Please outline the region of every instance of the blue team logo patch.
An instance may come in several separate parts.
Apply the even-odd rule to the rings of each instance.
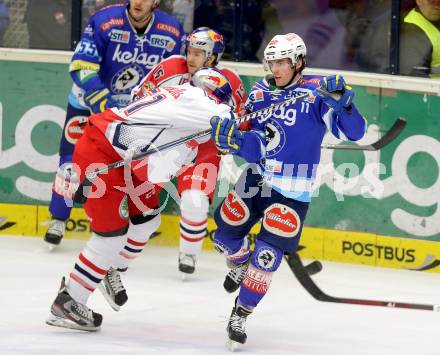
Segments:
[[[285,144],[286,140],[286,134],[282,126],[278,122],[274,121],[271,121],[266,124],[265,136],[266,134],[266,157],[270,157],[275,155],[282,150]]]
[[[141,66],[136,64],[132,64],[124,67],[117,72],[113,77],[111,81],[111,91],[115,94],[130,93],[131,89],[135,87],[138,84],[145,74]]]
[[[151,46],[165,49],[169,52],[173,51],[176,45],[176,41],[172,39],[172,38],[168,36],[162,35],[153,34],[152,36],[151,34],[150,40],[149,42]]]
[[[110,41],[120,43],[129,43],[130,39],[130,32],[116,29],[112,29],[109,33]]]

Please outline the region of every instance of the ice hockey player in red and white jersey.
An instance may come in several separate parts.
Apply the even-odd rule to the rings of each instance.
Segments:
[[[220,158],[212,140],[199,147],[199,155],[194,165],[178,177],[178,191],[181,197],[180,208],[181,213],[180,222],[180,238],[179,269],[182,273],[183,277],[194,272],[196,260],[201,251],[206,232],[209,206],[212,201],[217,179]],[[215,67],[223,73],[230,83],[232,90],[232,100],[235,107],[235,111],[239,116],[243,115],[245,110],[244,106],[246,95],[241,78],[232,70],[217,65],[225,47],[223,37],[215,31],[206,27],[202,27],[195,30],[187,36],[187,50],[186,57],[177,55],[172,56],[164,60],[151,70],[138,87],[132,91],[132,96],[139,96],[155,87],[180,84],[190,81],[193,73],[201,67]],[[203,169],[204,163],[210,163],[211,169]]]
[[[178,174],[186,165],[190,165],[196,156],[198,142],[192,141],[149,156],[141,161],[130,161],[134,153],[170,142],[188,135],[210,128],[210,118],[214,115],[231,118],[234,114],[230,106],[224,104],[230,102],[231,88],[225,77],[216,68],[202,68],[194,74],[189,84],[154,89],[123,109],[111,108],[102,113],[91,116],[80,139],[76,145],[73,157],[74,171],[80,182],[86,174],[101,166],[110,164],[122,159],[126,160],[129,167],[114,169],[98,176],[84,206],[90,221],[92,236],[79,255],[67,281],[63,277],[60,289],[51,308],[51,315],[46,323],[50,325],[89,331],[99,330],[103,317],[86,306],[88,298],[98,285],[108,287],[111,292],[103,292],[113,309],[117,310],[127,301],[128,297],[115,266],[120,258],[130,261],[136,257],[161,222],[156,188]]]

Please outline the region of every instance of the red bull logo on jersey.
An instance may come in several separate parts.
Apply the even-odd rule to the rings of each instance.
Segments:
[[[157,47],[165,49],[169,52],[171,52],[175,47],[176,46],[176,42],[170,37],[162,35],[156,35],[152,34],[150,38],[150,42],[149,42],[151,46]]]
[[[279,236],[288,238],[295,237],[298,233],[300,229],[301,223],[299,216],[295,210],[283,204],[275,203],[268,207],[265,211],[263,219],[263,225],[266,230],[274,234]]]
[[[112,29],[110,33],[109,32],[110,41],[121,43],[129,43],[130,37],[130,32],[116,29]]]

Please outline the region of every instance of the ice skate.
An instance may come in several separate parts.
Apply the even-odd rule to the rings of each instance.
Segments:
[[[52,218],[48,229],[44,237],[44,241],[50,244],[49,245],[50,250],[51,250],[55,247],[53,246],[59,245],[62,239],[65,232],[66,225],[65,221],[53,218]]]
[[[223,285],[224,289],[229,293],[233,293],[234,292],[239,288],[248,268],[249,261],[246,262],[242,264],[236,265],[230,262],[226,262],[231,269],[229,272],[226,276]]]
[[[196,256],[197,255],[191,254],[187,254],[180,252],[179,255],[178,268],[179,270],[182,274],[182,280],[185,280],[189,274],[193,274],[195,270]]]
[[[242,305],[238,303],[236,298],[235,304],[228,322],[227,330],[228,334],[228,339],[227,346],[230,351],[235,351],[240,345],[245,343],[247,339],[247,336],[245,332],[245,326],[246,320],[248,315],[252,313],[252,309],[249,309]]]
[[[51,316],[46,320],[46,324],[53,326],[86,331],[95,331],[99,330],[102,322],[102,315],[94,312],[85,305],[77,302],[70,296],[66,289],[65,283],[65,279],[63,276],[59,292],[51,307]]]
[[[119,311],[121,307],[127,302],[128,298],[126,291],[123,285],[121,280],[120,273],[115,268],[110,268],[107,273],[103,280],[100,282],[98,287],[105,298],[110,305],[115,311]]]

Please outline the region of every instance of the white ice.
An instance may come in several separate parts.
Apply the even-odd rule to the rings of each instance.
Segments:
[[[0,311],[0,354],[226,354],[226,324],[235,296],[226,294],[221,287],[226,269],[222,256],[205,251],[198,260],[196,275],[183,283],[177,271],[177,250],[149,246],[123,277],[129,296],[129,302],[118,313],[111,310],[98,290],[90,299],[89,306],[104,316],[102,328],[97,334],[52,327],[45,324],[49,309],[59,287],[61,276],[69,273],[84,242],[65,240],[58,249],[50,253],[41,239],[0,236]],[[239,350],[244,354],[370,355],[412,354],[423,355],[440,354],[440,313],[436,312],[324,303],[314,300],[297,282],[284,262],[273,280],[270,291],[247,321],[248,342]],[[313,278],[330,295],[435,304],[440,303],[440,276],[434,274],[324,262],[324,270]]]

